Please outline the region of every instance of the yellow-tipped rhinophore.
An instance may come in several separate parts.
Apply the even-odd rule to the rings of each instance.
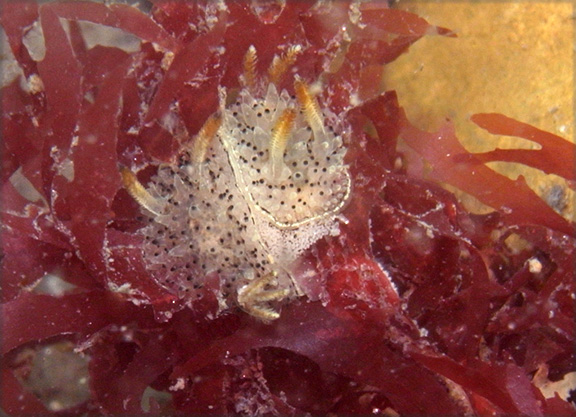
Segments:
[[[260,277],[238,289],[238,302],[241,308],[253,316],[267,322],[274,320],[279,318],[279,313],[262,303],[272,301],[280,301],[290,295],[290,291],[288,288],[280,289],[266,289],[266,287],[277,287],[276,279],[277,275],[275,271],[267,275]]]
[[[163,204],[151,195],[138,180],[135,174],[127,168],[122,166],[120,168],[120,172],[123,184],[125,188],[138,204],[147,210],[156,215],[162,214]]]
[[[273,60],[268,70],[269,80],[272,83],[277,86],[286,72],[294,63],[298,54],[302,49],[301,45],[294,45],[289,47],[285,53],[281,57],[275,55]]]
[[[248,49],[244,57],[243,65],[244,69],[243,78],[244,76],[244,82],[246,87],[252,90],[255,88],[257,79],[256,67],[257,63],[257,56],[256,49],[252,44]]]
[[[293,127],[296,115],[295,111],[291,108],[285,109],[276,122],[272,131],[269,150],[270,158],[270,166],[273,179],[274,178],[278,178],[282,171],[284,152]]]
[[[191,156],[191,162],[196,165],[202,164],[206,158],[206,154],[211,142],[216,135],[222,123],[222,112],[219,110],[208,118],[196,136],[192,145]]]
[[[323,118],[317,101],[310,91],[309,87],[298,75],[295,79],[294,86],[297,100],[304,113],[306,120],[312,129],[315,135],[317,135],[324,132]]]

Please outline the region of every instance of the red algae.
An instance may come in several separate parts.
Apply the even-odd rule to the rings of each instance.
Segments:
[[[542,149],[534,150],[510,149],[498,149],[494,151],[473,155],[484,163],[492,161],[501,161],[521,163],[539,169],[548,174],[556,174],[572,182],[576,179],[574,170],[575,162],[575,157],[572,143],[556,135],[538,129],[505,116],[497,114],[475,114],[470,119],[475,123],[493,134],[520,137],[538,143]],[[563,158],[556,158],[559,154],[567,156]]]
[[[549,207],[520,179],[512,181],[484,165],[491,161],[518,162],[573,181],[574,146],[561,138],[499,114],[475,114],[471,120],[491,133],[515,136],[539,143],[540,150],[501,150],[472,155],[462,147],[449,123],[433,134],[413,127],[392,91],[379,91],[381,69],[425,35],[454,36],[448,29],[433,26],[417,15],[388,8],[385,3],[270,1],[233,2],[207,1],[152,1],[149,11],[126,5],[76,1],[4,3],[0,20],[15,60],[24,74],[3,87],[2,210],[2,407],[9,415],[58,414],[16,379],[29,371],[17,358],[26,349],[63,340],[88,358],[90,399],[64,412],[68,415],[164,414],[263,415],[337,414],[350,415],[575,415],[574,404],[559,396],[545,398],[535,374],[555,383],[574,371],[574,226]],[[275,85],[291,101],[295,75],[310,84],[319,110],[342,137],[352,190],[338,214],[338,230],[310,244],[292,268],[304,295],[279,303],[279,318],[265,322],[232,304],[222,309],[218,272],[190,277],[204,284],[197,301],[174,291],[148,269],[143,231],[154,218],[147,216],[123,188],[119,168],[131,169],[142,184],[152,183],[160,168],[175,165],[209,117],[222,106],[223,87],[233,99],[243,88],[243,58],[251,45],[259,53],[254,72],[263,75],[275,58],[295,47],[290,69]],[[99,45],[89,47],[84,38],[85,21],[138,38],[138,49]],[[487,215],[471,214],[442,186],[444,182],[467,192],[495,210]],[[42,29],[45,54],[41,60],[29,51],[25,39],[33,24]],[[36,288],[46,275],[56,275],[72,287],[53,294],[41,294]],[[172,233],[194,233],[192,225]]]

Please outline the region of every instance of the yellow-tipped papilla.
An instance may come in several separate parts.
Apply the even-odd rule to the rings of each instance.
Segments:
[[[244,57],[243,64],[243,78],[245,85],[248,89],[252,90],[256,87],[257,79],[256,64],[257,66],[257,54],[256,49],[252,44],[248,49]]]
[[[295,109],[290,108],[286,108],[277,120],[273,128],[270,140],[269,155],[270,167],[273,178],[278,178],[281,174],[284,163],[283,161],[285,149],[293,127],[296,115]]]
[[[211,142],[216,135],[222,123],[222,114],[220,109],[208,118],[196,136],[192,145],[191,154],[191,162],[196,165],[202,164],[206,158],[206,154]]]
[[[283,55],[279,56],[275,55],[271,64],[268,70],[269,80],[272,83],[277,86],[288,69],[295,63],[296,57],[302,49],[301,45],[294,45],[289,47]]]
[[[297,100],[304,114],[306,120],[316,136],[324,132],[323,118],[316,98],[313,96],[307,83],[297,76],[295,78],[294,87]]]
[[[163,208],[163,204],[151,195],[138,180],[135,174],[129,169],[123,166],[120,167],[120,172],[122,179],[123,186],[139,205],[152,213],[156,215],[162,214]]]

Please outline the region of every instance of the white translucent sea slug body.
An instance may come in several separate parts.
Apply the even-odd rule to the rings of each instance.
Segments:
[[[346,151],[341,137],[325,124],[325,114],[306,108],[306,104],[283,90],[280,94],[271,82],[262,97],[256,97],[246,88],[239,93],[235,102],[221,109],[219,127],[215,136],[199,154],[192,146],[183,150],[178,164],[163,166],[152,180],[147,193],[158,203],[157,213],[141,231],[145,235],[144,256],[153,275],[163,286],[191,301],[201,296],[203,287],[210,277],[219,282],[216,292],[223,310],[231,301],[253,315],[269,321],[279,315],[267,303],[302,294],[291,272],[306,249],[323,237],[339,233],[338,215],[349,197],[350,181],[348,169],[343,160]]]

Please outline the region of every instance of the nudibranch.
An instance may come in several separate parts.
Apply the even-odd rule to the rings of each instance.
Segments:
[[[344,161],[346,149],[343,139],[345,135],[335,114],[321,107],[306,81],[295,74],[293,94],[278,88],[281,80],[288,76],[301,46],[291,46],[281,55],[275,57],[266,74],[258,74],[256,68],[257,56],[255,47],[250,47],[246,53],[240,91],[232,99],[223,88],[220,92],[220,109],[208,119],[190,144],[183,145],[176,161],[161,166],[146,188],[140,184],[133,173],[124,167],[121,171],[125,187],[147,214],[150,222],[139,231],[144,237],[143,253],[147,266],[155,280],[172,292],[190,301],[202,297],[202,290],[209,277],[214,277],[219,286],[216,291],[221,310],[235,304],[248,313],[264,321],[276,319],[280,315],[272,304],[304,294],[294,273],[302,254],[322,237],[339,234],[339,222],[343,220],[341,213],[351,194],[351,181],[348,168]]]

